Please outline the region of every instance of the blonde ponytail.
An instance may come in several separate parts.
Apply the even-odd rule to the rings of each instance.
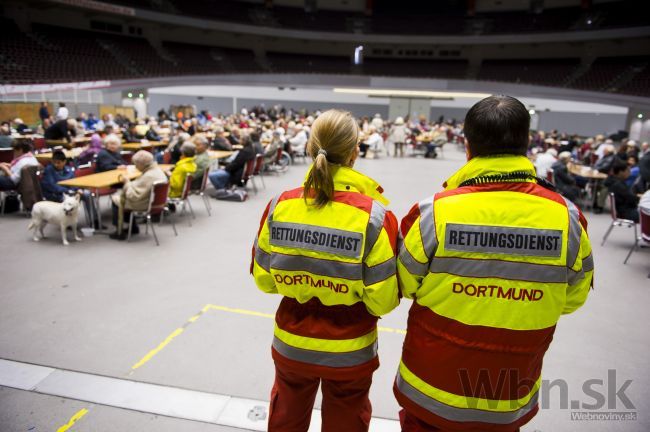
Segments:
[[[348,112],[336,110],[328,110],[317,118],[312,127],[310,138],[306,148],[307,152],[312,158],[314,162],[305,182],[304,187],[304,199],[313,198],[311,204],[319,208],[325,205],[333,199],[334,189],[331,164],[344,165],[349,162],[358,144],[358,126],[352,115]]]

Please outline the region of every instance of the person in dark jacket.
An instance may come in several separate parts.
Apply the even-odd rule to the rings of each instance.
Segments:
[[[561,152],[558,157],[558,161],[553,164],[551,168],[553,172],[556,188],[561,194],[573,202],[575,202],[578,198],[581,190],[576,186],[576,181],[573,175],[569,173],[567,165],[571,159],[571,153],[567,151],[568,152]]]
[[[110,134],[104,140],[105,148],[98,153],[96,163],[96,172],[102,172],[120,168],[125,167],[125,163],[120,154],[120,139],[115,134]]]
[[[71,143],[71,130],[74,130],[74,127],[71,122],[67,119],[63,119],[57,121],[47,128],[44,133],[44,138],[47,140],[60,140],[64,139]]]
[[[142,138],[142,136],[138,135],[136,129],[136,124],[134,123],[129,123],[128,128],[124,131],[123,135],[123,139],[128,143],[133,142],[139,142]]]
[[[72,187],[59,185],[58,182],[70,179],[74,177],[74,171],[70,166],[66,165],[67,159],[63,151],[59,150],[55,150],[52,155],[51,163],[46,166],[44,170],[41,182],[41,187],[44,199],[56,202],[62,202],[66,193],[72,193],[77,190]],[[84,206],[87,221],[90,222],[89,215],[93,214],[94,227],[98,229],[98,219],[95,214],[91,195],[89,191],[83,191],[81,196]]]
[[[630,174],[629,166],[624,161],[618,160],[613,163],[612,172],[605,181],[604,185],[608,188],[609,192],[614,194],[617,217],[630,220],[637,222],[639,221],[638,206],[639,198],[633,194],[625,183]]]
[[[47,102],[41,102],[41,106],[39,109],[39,117],[42,123],[45,119],[50,119],[50,114],[48,108]]]
[[[255,158],[255,154],[250,137],[245,137],[242,141],[243,147],[237,154],[233,160],[223,169],[219,169],[209,173],[209,179],[215,188],[216,189],[223,189],[230,185],[240,186],[241,184],[246,164],[248,161]]]

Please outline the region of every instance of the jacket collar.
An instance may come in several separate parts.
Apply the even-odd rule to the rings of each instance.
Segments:
[[[494,175],[519,171],[527,172],[534,176],[536,175],[535,167],[527,157],[516,155],[496,155],[492,156],[483,156],[473,158],[449,178],[443,185],[446,190],[458,188],[461,183],[468,179],[480,176]]]
[[[351,168],[343,166],[330,164],[330,168],[332,171],[333,182],[335,191],[352,192],[358,192],[380,202],[385,205],[389,205],[389,201],[383,196],[383,188],[375,181],[369,177]],[[313,164],[307,172],[306,178],[311,171]]]

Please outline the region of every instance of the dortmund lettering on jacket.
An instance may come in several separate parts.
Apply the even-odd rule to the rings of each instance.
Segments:
[[[511,227],[446,223],[445,250],[508,254],[515,255],[560,257],[562,249],[562,230]]]
[[[283,222],[272,221],[269,226],[270,234],[270,244],[274,246],[283,246],[325,252],[356,258],[360,256],[362,248],[363,233],[354,232],[312,225]]]

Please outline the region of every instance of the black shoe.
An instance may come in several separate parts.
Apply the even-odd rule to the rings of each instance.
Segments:
[[[120,233],[116,231],[116,232],[113,233],[109,235],[109,238],[116,240],[126,240],[128,234],[125,232],[124,231]]]
[[[135,225],[131,227],[131,234],[134,235],[138,235],[140,232],[139,226]],[[128,235],[128,232],[127,233]]]

